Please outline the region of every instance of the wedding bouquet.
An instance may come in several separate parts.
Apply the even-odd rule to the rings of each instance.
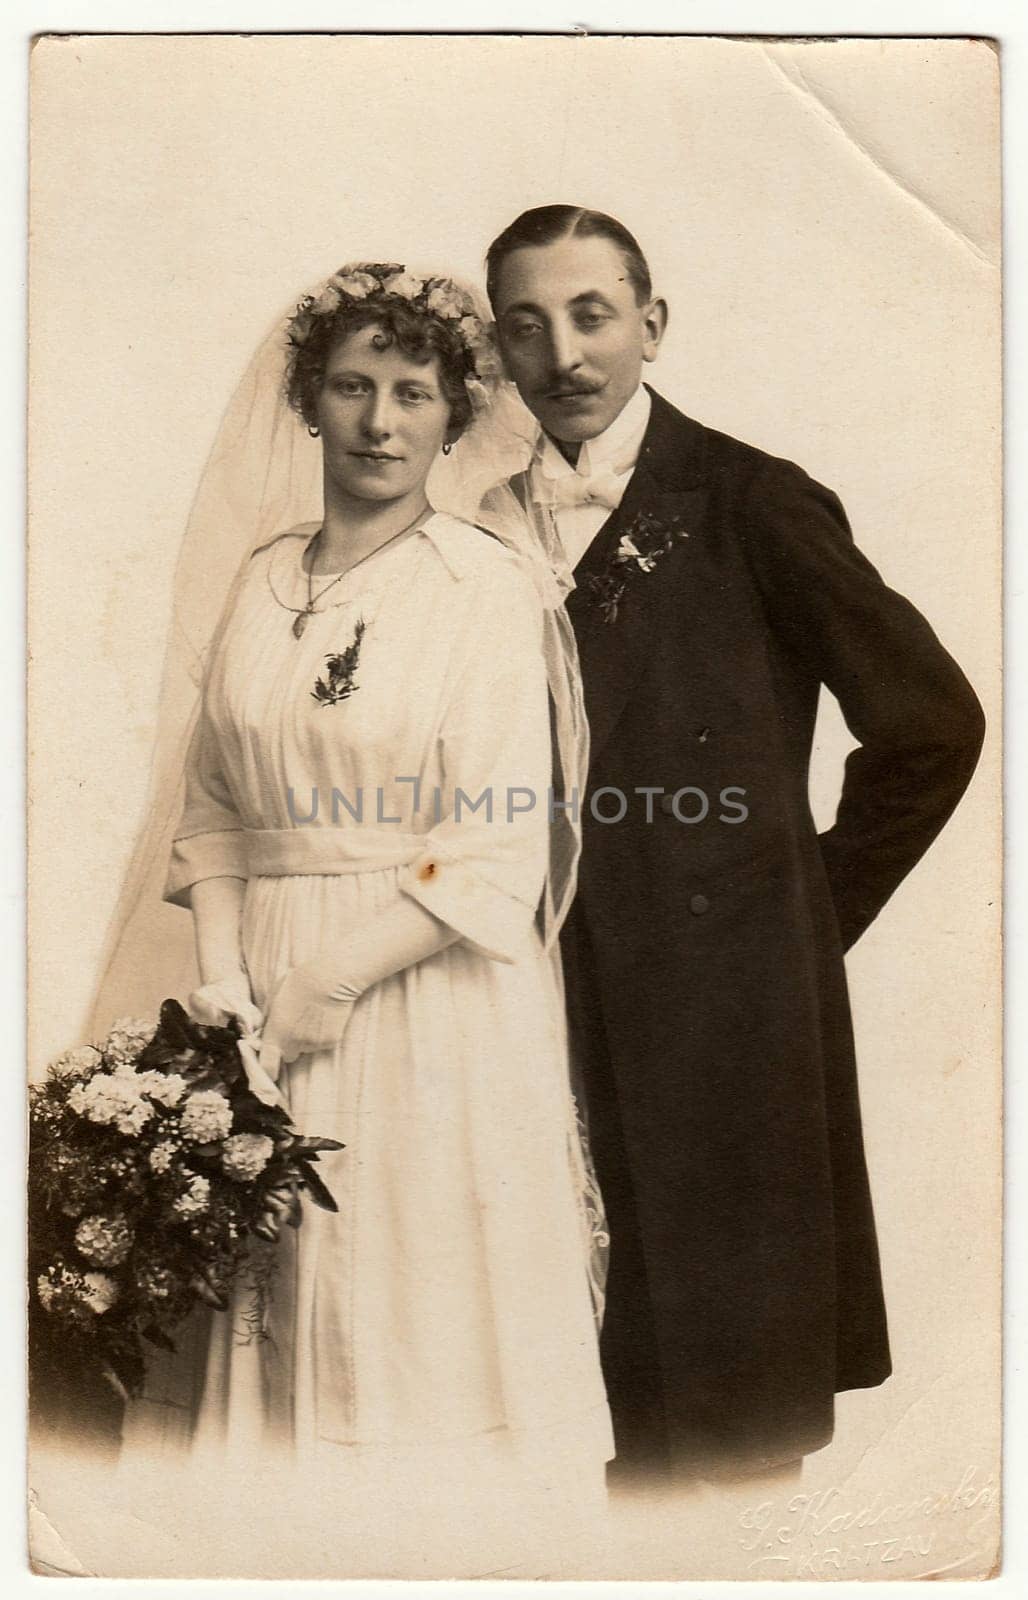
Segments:
[[[249,1270],[260,1285],[260,1261],[277,1241],[283,1224],[300,1225],[302,1192],[325,1210],[338,1208],[314,1166],[319,1152],[343,1148],[335,1139],[302,1137],[292,1127],[285,1108],[260,1101],[249,1086],[235,1028],[198,1024],[175,1000],[166,1000],[157,1025],[130,1018],[116,1022],[102,1044],[71,1049],[51,1064],[45,1080],[30,1090],[29,1192],[31,1312],[30,1345],[37,1366],[101,1373],[123,1399],[141,1390],[147,1344],[173,1350],[173,1332],[199,1301],[226,1310],[232,1284]]]

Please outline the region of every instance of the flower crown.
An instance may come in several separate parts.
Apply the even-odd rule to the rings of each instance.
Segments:
[[[489,391],[500,374],[500,364],[490,326],[482,319],[469,292],[447,277],[420,277],[407,271],[401,263],[361,263],[344,266],[329,278],[317,292],[304,296],[288,325],[288,338],[295,347],[304,345],[319,319],[335,315],[341,307],[391,298],[403,300],[417,313],[433,316],[454,327],[473,369],[463,379],[475,412],[488,405]]]

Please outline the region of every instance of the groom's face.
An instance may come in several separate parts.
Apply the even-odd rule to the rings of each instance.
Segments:
[[[593,439],[609,426],[639,387],[643,362],[655,359],[666,314],[661,300],[641,305],[627,273],[622,252],[603,237],[571,237],[547,245],[518,248],[503,261],[496,286],[494,309],[499,341],[506,366],[527,406],[553,438],[570,443]]]

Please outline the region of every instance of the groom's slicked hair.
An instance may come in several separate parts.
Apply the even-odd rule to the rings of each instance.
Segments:
[[[486,282],[489,299],[495,309],[500,272],[507,256],[520,248],[544,246],[570,237],[600,237],[608,239],[622,254],[628,276],[640,305],[645,304],[652,298],[651,274],[645,257],[636,239],[624,225],[605,213],[576,206],[555,204],[531,209],[521,214],[491,244],[486,255]]]

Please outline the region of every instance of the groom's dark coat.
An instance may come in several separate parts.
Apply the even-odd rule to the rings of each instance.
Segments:
[[[630,801],[623,821],[600,823],[586,806],[578,897],[563,939],[573,1038],[613,1240],[603,1351],[620,1455],[693,1470],[772,1463],[820,1448],[831,1436],[834,1392],[881,1383],[891,1371],[875,1231],[867,1180],[843,957],[939,832],[972,776],[983,735],[982,711],[964,676],[914,607],[888,587],[854,545],[840,501],[795,466],[701,426],[653,393],[650,423],[624,500],[582,558],[569,604],[581,656],[591,737],[590,793],[608,785]],[[835,826],[818,836],[808,804],[808,766],[821,684],[833,693],[859,746],[849,757]],[[648,573],[631,573],[616,620],[606,621],[591,586],[641,511],[688,532]],[[596,809],[616,816],[619,800],[607,794]],[[666,791],[647,802],[642,785]]]

